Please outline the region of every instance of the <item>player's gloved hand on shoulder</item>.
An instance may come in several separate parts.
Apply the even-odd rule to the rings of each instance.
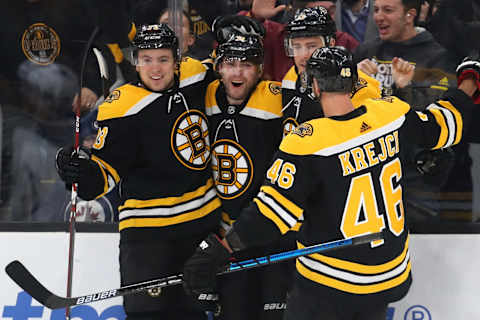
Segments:
[[[73,183],[77,183],[83,177],[88,174],[89,170],[93,166],[90,160],[91,152],[87,148],[80,147],[78,154],[73,146],[69,146],[60,148],[57,152],[55,162],[57,171],[62,180],[66,183],[67,187],[72,185]]]
[[[476,92],[473,94],[472,98],[475,104],[479,104],[480,102],[480,57],[477,55],[473,56],[465,57],[461,63],[457,66],[456,73],[457,77],[457,81],[458,87],[466,79],[472,79],[475,81],[477,88]]]
[[[220,268],[228,263],[231,256],[230,252],[221,242],[217,235],[211,233],[207,238],[202,241],[191,258],[185,263],[183,273],[183,285],[186,293],[194,299],[202,310],[217,312],[219,311],[218,302],[218,296],[216,275]]]
[[[230,40],[233,35],[256,36],[264,39],[266,31],[263,24],[249,17],[240,15],[227,15],[216,18],[212,25],[212,30],[216,37],[217,42],[220,44]]]

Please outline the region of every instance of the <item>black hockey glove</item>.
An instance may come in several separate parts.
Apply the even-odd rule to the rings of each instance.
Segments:
[[[78,183],[82,177],[86,176],[93,165],[90,160],[91,153],[88,149],[81,147],[79,153],[76,152],[73,146],[63,147],[58,150],[56,156],[56,168],[58,173],[61,178],[66,184],[67,188],[71,187],[72,183]]]
[[[256,36],[261,38],[265,38],[265,29],[262,23],[261,23],[256,20],[246,16],[238,15],[227,15],[216,18],[212,25],[212,30],[216,37],[217,42],[221,44],[231,39],[232,36],[240,34],[246,36]]]
[[[217,235],[211,233],[207,238],[200,243],[193,256],[188,259],[184,266],[183,275],[183,285],[186,293],[194,299],[202,310],[217,312],[219,311],[216,275],[220,268],[228,263],[231,256],[230,252],[220,241]]]
[[[479,104],[480,102],[480,60],[478,56],[476,57],[468,57],[464,58],[462,62],[458,65],[456,70],[457,78],[457,84],[460,85],[462,81],[468,77],[472,77],[475,81],[477,86],[477,90],[475,94],[474,94],[472,98],[475,104]]]
[[[418,153],[415,157],[415,161],[417,170],[424,176],[426,182],[430,184],[439,186],[443,185],[448,177],[448,175],[454,164],[455,159],[455,155],[452,149],[448,148],[443,149],[433,150],[425,150]]]

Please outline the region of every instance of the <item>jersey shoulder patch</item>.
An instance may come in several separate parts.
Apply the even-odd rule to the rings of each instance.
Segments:
[[[381,92],[380,85],[379,81],[369,76],[363,72],[359,70],[358,73],[358,80],[354,87],[352,91],[351,99],[353,104],[355,108],[361,106],[364,100],[373,98],[373,99],[381,97]]]
[[[156,99],[161,96],[161,94],[152,92],[140,87],[130,84],[126,84],[112,91],[102,104],[99,106],[97,118],[98,121],[124,117],[138,113]]]
[[[196,83],[201,81],[205,78],[207,71],[207,67],[200,61],[190,57],[183,57],[180,66],[179,78],[180,82],[179,86],[182,88]]]

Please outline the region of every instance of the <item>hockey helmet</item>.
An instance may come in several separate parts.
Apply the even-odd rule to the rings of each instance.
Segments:
[[[179,45],[178,39],[175,34],[173,30],[166,24],[155,24],[151,25],[141,25],[137,30],[137,32],[132,42],[132,46],[133,60],[135,63],[138,50],[143,49],[171,49],[173,53],[174,59],[178,61],[180,56]]]
[[[315,50],[307,63],[306,70],[310,82],[315,78],[321,90],[327,92],[343,92],[350,93],[358,79],[357,67],[353,60],[351,53],[346,49],[342,47],[325,47]]]
[[[232,59],[242,61],[249,61],[257,65],[263,65],[264,53],[263,44],[259,38],[255,36],[248,36],[237,34],[232,36],[230,40],[218,46],[216,50],[215,69],[217,70],[219,63],[227,59]]]
[[[285,43],[285,47],[287,56],[293,56],[290,40],[294,38],[305,37],[309,37],[322,36],[326,47],[329,45],[330,41],[336,37],[336,27],[335,23],[328,12],[324,7],[313,7],[311,8],[303,8],[297,10],[293,18],[285,27],[286,32]]]

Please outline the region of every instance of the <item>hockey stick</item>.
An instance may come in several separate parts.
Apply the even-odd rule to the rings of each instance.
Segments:
[[[76,230],[75,223],[76,213],[77,197],[78,183],[72,183],[71,200],[71,208],[69,220],[69,245],[68,260],[67,283],[67,297],[71,297],[72,291],[73,269],[74,259],[75,237]],[[99,30],[97,25],[90,36],[84,50],[80,72],[79,86],[79,90],[76,109],[75,112],[75,140],[74,149],[78,155],[80,146],[79,142],[80,130],[80,114],[81,94],[83,86],[83,78],[84,74],[89,51]],[[65,313],[66,319],[70,319],[70,310],[67,306]]]
[[[182,284],[182,274],[175,275],[134,284],[123,287],[77,297],[61,297],[56,295],[43,286],[26,268],[20,261],[13,261],[7,265],[5,270],[9,277],[41,304],[51,309],[58,309],[76,305],[80,305],[145,291],[154,288],[159,288]],[[223,268],[217,275],[226,274],[281,262],[295,258],[316,253],[349,247],[367,243],[373,241],[383,239],[382,232],[340,240],[325,243],[257,258],[231,263]]]

